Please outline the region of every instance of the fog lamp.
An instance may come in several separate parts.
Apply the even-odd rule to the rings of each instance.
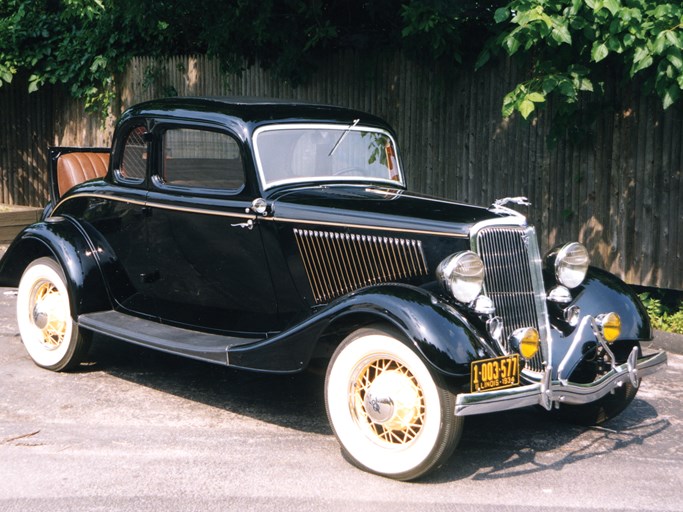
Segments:
[[[613,312],[600,315],[596,318],[596,323],[601,334],[608,343],[612,343],[619,337],[621,329],[621,321],[619,315]]]
[[[537,353],[540,346],[540,336],[538,332],[535,328],[521,328],[514,331],[511,335],[509,341],[511,346],[526,359],[530,359]]]

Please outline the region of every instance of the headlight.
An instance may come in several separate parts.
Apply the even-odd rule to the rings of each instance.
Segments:
[[[437,276],[442,284],[453,296],[456,300],[467,304],[475,300],[482,290],[484,275],[484,266],[482,261],[478,255],[471,251],[466,251],[451,255],[443,260],[439,265],[437,269]]]
[[[590,261],[586,248],[581,243],[573,242],[563,246],[557,254],[554,265],[556,277],[559,283],[571,289],[580,285],[583,281],[587,272]]]

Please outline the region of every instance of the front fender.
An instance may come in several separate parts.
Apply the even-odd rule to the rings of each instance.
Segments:
[[[22,273],[29,264],[36,259],[45,256],[53,257],[60,265],[64,272],[70,296],[72,315],[76,318],[81,314],[96,311],[111,309],[111,303],[99,268],[97,252],[75,222],[65,217],[54,217],[36,223],[25,228],[21,231],[10,246],[0,262],[0,286],[18,286]]]
[[[583,315],[587,314],[593,316],[609,312],[615,312],[621,317],[621,333],[617,341],[622,340],[632,341],[637,340],[643,341],[653,339],[648,315],[634,291],[626,284],[617,277],[608,272],[598,268],[591,267],[584,282],[581,286],[573,304],[579,306]]]
[[[493,356],[485,341],[469,321],[453,307],[438,300],[436,296],[422,288],[401,284],[389,284],[369,287],[339,298],[300,324],[276,336],[252,345],[242,346],[229,350],[228,357],[231,365],[268,371],[295,371],[302,368],[307,364],[320,337],[333,322],[344,322],[345,318],[360,317],[390,324],[400,331],[428,364],[444,375],[458,377],[469,375],[470,362],[485,355]],[[289,368],[281,367],[289,364]]]

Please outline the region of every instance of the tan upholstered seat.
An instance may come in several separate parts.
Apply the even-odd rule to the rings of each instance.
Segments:
[[[109,154],[96,152],[74,152],[61,155],[57,162],[57,174],[59,195],[61,196],[74,186],[88,180],[104,176],[107,172],[109,161]]]

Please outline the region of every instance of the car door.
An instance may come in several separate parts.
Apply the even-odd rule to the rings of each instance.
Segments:
[[[241,142],[229,133],[208,127],[159,126],[155,128],[154,137],[159,156],[149,192],[149,255],[154,274],[150,289],[158,307],[158,312],[162,322],[199,329],[233,333],[265,333],[275,328],[277,315],[276,301],[258,222],[250,209],[254,197],[246,183]]]
[[[116,264],[111,270],[108,285],[117,308],[139,315],[156,317],[156,305],[148,293],[149,268],[148,255],[148,211],[145,205],[147,193],[147,172],[149,164],[149,146],[146,123],[142,120],[135,120],[121,127],[122,138],[116,141],[112,158],[112,182],[103,193],[90,198],[87,210],[82,214],[86,229],[95,231],[97,238],[108,245],[108,252]]]

